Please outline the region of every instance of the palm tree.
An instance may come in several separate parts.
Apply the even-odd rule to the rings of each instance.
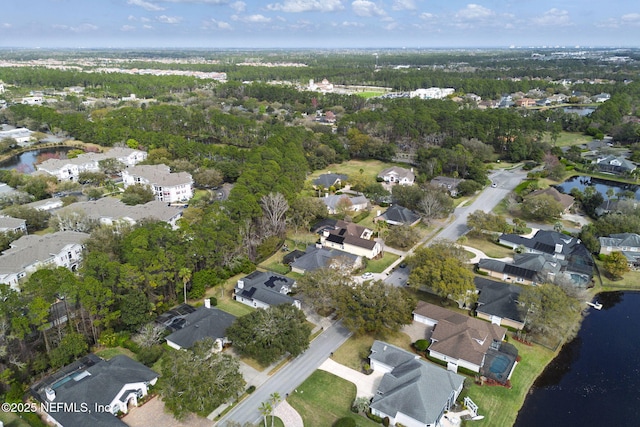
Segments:
[[[274,410],[281,400],[281,395],[277,392],[273,392],[270,396],[270,401],[269,401],[272,406],[273,411]],[[272,414],[271,417],[271,427],[273,427],[274,423],[274,418],[275,418]]]
[[[264,401],[266,402],[262,402],[259,408],[260,411],[263,416],[264,422],[264,426],[267,427],[267,416],[271,414],[272,410],[273,409],[271,403],[268,401]]]
[[[187,284],[191,279],[192,273],[190,269],[186,267],[184,267],[179,270],[178,276],[182,279],[183,283],[184,301],[185,305],[187,302]]]

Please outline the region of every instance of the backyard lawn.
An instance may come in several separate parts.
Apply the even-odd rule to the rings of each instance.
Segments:
[[[376,182],[376,178],[379,172],[396,164],[384,162],[377,160],[351,160],[338,164],[333,164],[322,170],[316,171],[309,175],[309,180],[312,181],[322,174],[328,173],[330,171],[331,173],[344,174],[348,176],[352,176],[360,173],[361,169],[363,175],[371,182]],[[397,164],[401,166],[403,164]]]
[[[556,146],[561,147],[585,144],[589,142],[593,141],[593,137],[579,133],[575,133],[562,131],[558,137],[555,144]],[[546,133],[544,136],[543,141],[548,143],[553,144],[550,133]]]
[[[486,417],[482,420],[473,422],[472,426],[511,427],[514,423],[518,412],[535,380],[542,372],[548,363],[555,357],[556,353],[538,345],[528,346],[511,339],[510,342],[516,346],[522,359],[516,367],[511,380],[512,389],[494,386],[479,386],[475,384],[471,385],[468,395],[479,407],[479,414]],[[466,381],[472,382],[472,378]]]
[[[4,427],[29,427],[30,425],[28,422],[20,418],[17,414],[6,412],[0,412],[0,421],[3,423]]]
[[[290,395],[287,400],[291,405],[301,415],[305,427],[329,427],[340,418],[349,417],[355,419],[357,427],[372,427],[380,425],[366,418],[353,413],[350,408],[356,396],[356,386],[352,383],[338,377],[325,371],[317,370]]]
[[[237,317],[240,317],[250,313],[254,310],[253,308],[233,300],[233,291],[238,279],[242,278],[246,274],[240,274],[229,278],[224,284],[222,289],[220,285],[207,289],[205,297],[215,297],[217,300],[217,305],[216,307]]]

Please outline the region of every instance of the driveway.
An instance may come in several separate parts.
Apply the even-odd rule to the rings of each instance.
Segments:
[[[318,368],[351,382],[357,386],[357,397],[373,397],[384,374],[380,372],[374,372],[369,375],[367,375],[350,368],[336,362],[333,359],[329,358]]]
[[[193,414],[189,414],[184,420],[180,421],[176,419],[169,413],[165,411],[164,404],[157,395],[143,405],[139,407],[132,408],[129,413],[122,418],[122,421],[131,427],[146,427],[151,426],[174,427],[211,427],[211,421],[205,418],[199,417]]]

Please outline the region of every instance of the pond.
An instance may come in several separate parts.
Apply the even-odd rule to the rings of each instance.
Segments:
[[[634,193],[637,200],[640,200],[640,186],[636,185],[621,183],[598,178],[594,178],[586,176],[575,176],[556,186],[560,191],[569,194],[574,187],[582,191],[588,186],[594,186],[599,193],[601,193],[606,202],[607,199],[607,190],[611,187],[614,191],[614,199],[618,193],[625,191],[630,191]]]
[[[563,110],[566,113],[572,113],[577,114],[581,116],[587,116],[594,112],[596,109],[593,107],[564,107]]]
[[[0,163],[0,169],[6,170],[13,169],[19,170],[20,172],[29,173],[36,171],[34,164],[38,162],[38,156],[43,155],[60,156],[64,158],[67,152],[73,148],[67,147],[53,147],[51,148],[46,148],[27,151],[12,157]]]
[[[563,347],[558,355],[535,382],[515,422],[515,427],[530,427],[546,425],[563,426],[625,426],[638,425],[640,417],[640,353],[636,339],[640,334],[640,313],[637,308],[640,303],[640,292],[609,292],[599,294],[597,300],[604,305],[601,311],[590,308],[577,337]]]

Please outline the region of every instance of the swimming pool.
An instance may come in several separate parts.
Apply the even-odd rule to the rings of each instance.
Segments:
[[[506,373],[506,369],[507,370],[511,363],[510,359],[506,355],[500,354],[495,356],[493,360],[489,369],[493,373],[499,378],[502,378],[502,374]]]

